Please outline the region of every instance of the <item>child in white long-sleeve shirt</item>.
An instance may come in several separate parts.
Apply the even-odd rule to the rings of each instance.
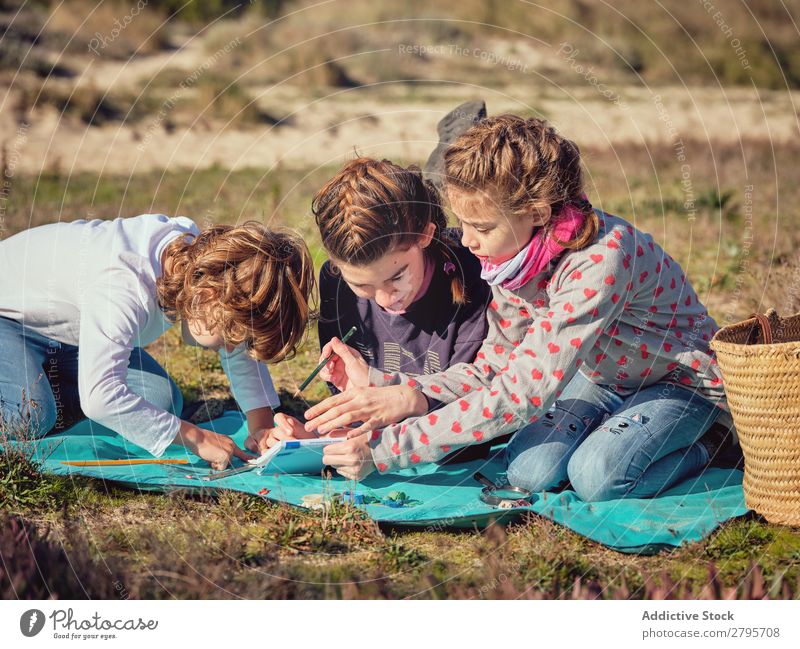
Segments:
[[[180,444],[220,469],[233,457],[249,457],[228,438],[179,419],[182,399],[177,387],[158,363],[143,350],[180,319],[185,341],[217,350],[235,398],[247,417],[249,432],[247,447],[255,452],[266,448],[266,440],[274,429],[273,410],[280,403],[265,363],[289,356],[303,334],[309,314],[308,297],[314,286],[313,264],[304,242],[292,234],[268,230],[253,221],[240,226],[216,226],[201,231],[189,218],[149,214],[136,217],[51,224],[26,230],[0,243],[0,425],[12,433],[24,428],[37,437],[85,415],[159,457],[171,443]]]

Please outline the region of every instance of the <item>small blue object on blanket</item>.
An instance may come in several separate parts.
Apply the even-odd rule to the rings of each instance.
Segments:
[[[502,455],[498,451],[491,459],[446,465],[431,464],[384,475],[373,474],[358,485],[357,492],[368,496],[358,505],[376,522],[433,529],[482,527],[491,521],[508,521],[528,511],[546,517],[588,538],[621,552],[647,554],[703,539],[722,523],[747,512],[742,489],[742,472],[732,469],[710,469],[653,499],[629,499],[595,503],[581,502],[572,491],[540,494],[530,506],[500,511],[478,499],[482,486],[471,477],[478,470],[498,481],[503,475]],[[63,433],[42,438],[38,452],[46,471],[59,474],[77,474],[118,482],[141,490],[162,491],[176,488],[229,489],[257,495],[267,489],[269,499],[301,507],[303,495],[314,493],[352,493],[353,483],[344,479],[302,475],[258,475],[254,472],[238,474],[213,482],[200,482],[199,477],[211,471],[208,464],[177,446],[170,446],[163,457],[189,459],[189,465],[135,465],[80,467],[61,465],[62,461],[109,459],[145,459],[152,456],[115,433],[88,421],[83,421]],[[230,412],[202,426],[231,436],[241,447],[246,436],[246,424],[239,412]],[[402,506],[397,505],[397,492],[404,494]]]

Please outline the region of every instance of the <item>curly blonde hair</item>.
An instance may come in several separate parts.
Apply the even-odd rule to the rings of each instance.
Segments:
[[[544,120],[506,114],[484,119],[463,133],[445,152],[445,168],[447,185],[469,193],[493,188],[502,206],[509,213],[520,216],[533,214],[545,207],[551,207],[551,219],[544,227],[551,232],[564,206],[573,205],[586,215],[584,226],[573,241],[558,242],[570,249],[580,249],[592,243],[596,238],[599,226],[598,219],[584,193],[580,153],[576,144],[561,135]]]
[[[433,262],[454,262],[450,249],[458,243],[450,239],[446,231],[447,218],[441,206],[438,190],[425,179],[417,166],[403,167],[386,160],[359,157],[345,164],[341,170],[318,191],[312,202],[312,208],[324,247],[332,259],[359,266],[371,263],[398,248],[415,244],[430,224],[434,224],[434,232],[427,252],[434,256]],[[461,273],[453,272],[451,278],[451,291],[453,304],[463,304],[468,302]]]
[[[308,248],[301,238],[289,231],[269,230],[258,222],[250,221],[238,226],[220,225],[206,228],[195,238],[181,237],[170,243],[166,250],[164,270],[157,282],[157,294],[160,306],[170,320],[200,320],[209,331],[214,330],[221,334],[226,343],[236,346],[243,344],[257,361],[272,362],[292,357],[307,328],[308,321],[317,315],[308,303],[315,286],[314,266]]]

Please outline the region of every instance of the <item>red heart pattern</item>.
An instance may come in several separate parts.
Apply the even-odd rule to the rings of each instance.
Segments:
[[[551,274],[513,292],[495,286],[488,316],[494,335],[475,357],[481,362],[458,372],[456,381],[445,371],[437,375],[436,383],[389,373],[386,382],[406,380],[411,387],[423,386],[431,394],[469,395],[420,418],[385,428],[382,435],[372,436],[376,466],[382,473],[409,464],[432,461],[469,439],[480,442],[505,432],[516,423],[541,421],[541,407],[559,396],[565,386],[566,370],[579,370],[596,382],[624,394],[659,381],[675,382],[723,399],[723,383],[707,344],[716,329],[678,264],[646,235],[615,216],[605,216],[596,242],[582,250],[567,250]],[[397,440],[407,427],[411,435],[405,437],[403,450]]]

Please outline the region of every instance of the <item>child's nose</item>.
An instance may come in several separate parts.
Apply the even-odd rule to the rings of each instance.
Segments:
[[[471,249],[477,249],[479,245],[474,236],[468,233],[467,230],[462,230],[461,244],[465,247]]]

